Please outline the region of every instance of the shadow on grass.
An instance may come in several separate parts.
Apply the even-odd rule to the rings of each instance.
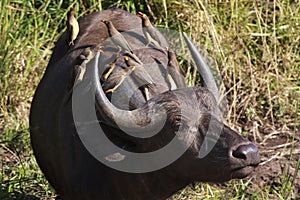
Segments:
[[[39,200],[41,199],[33,195],[31,195],[15,192],[8,192],[7,188],[4,188],[0,186],[0,199],[3,200]]]

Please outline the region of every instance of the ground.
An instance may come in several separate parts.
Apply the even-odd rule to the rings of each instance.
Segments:
[[[296,168],[299,168],[300,150],[300,141],[299,132],[295,134],[291,133],[292,134],[283,134],[278,131],[273,131],[263,135],[264,140],[259,144],[259,148],[262,162],[253,174],[253,185],[257,190],[260,188],[264,188],[267,186],[272,187],[275,189],[285,181],[290,180],[293,187],[294,194],[298,195],[298,198],[300,198],[300,171],[296,170]],[[293,153],[290,149],[294,149]]]

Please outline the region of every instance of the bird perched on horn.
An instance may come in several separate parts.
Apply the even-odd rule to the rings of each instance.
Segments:
[[[70,45],[74,45],[74,41],[77,37],[79,33],[79,25],[77,20],[74,15],[74,8],[73,6],[69,12],[68,11],[67,18],[67,25],[68,39],[68,43],[69,47]]]
[[[132,52],[132,48],[131,47],[127,41],[124,37],[115,27],[111,21],[107,20],[100,20],[106,25],[108,32],[108,33],[111,38],[111,39],[116,46],[121,50],[125,51],[126,50]]]

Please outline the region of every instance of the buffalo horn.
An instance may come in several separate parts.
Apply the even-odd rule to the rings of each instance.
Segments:
[[[96,107],[102,116],[105,116],[105,120],[112,125],[121,129],[127,133],[134,136],[139,137],[148,137],[153,135],[153,132],[157,132],[157,129],[162,127],[166,119],[166,116],[163,109],[157,108],[154,103],[146,104],[146,106],[131,111],[125,110],[120,109],[114,106],[107,98],[102,88],[100,83],[99,78],[98,68],[102,69],[105,66],[98,66],[100,56],[100,52],[97,52],[92,62],[87,63],[87,69],[92,69],[92,84],[94,89],[96,101]],[[90,64],[93,66],[88,66]],[[102,62],[99,63],[102,65]]]
[[[205,62],[203,58],[197,49],[186,34],[187,33],[183,32],[183,36],[190,52],[200,74],[202,80],[201,80],[204,87],[207,87],[209,91],[213,94],[217,102],[219,102],[220,98],[219,97],[219,93],[218,88],[216,84],[215,80],[210,70],[210,69]]]

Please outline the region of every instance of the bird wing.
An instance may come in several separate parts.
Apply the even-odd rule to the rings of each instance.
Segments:
[[[132,74],[133,74],[135,80],[140,84],[141,84],[141,86],[145,85],[149,85],[154,84],[154,82],[152,78],[142,65],[137,66],[135,69],[134,69]]]

